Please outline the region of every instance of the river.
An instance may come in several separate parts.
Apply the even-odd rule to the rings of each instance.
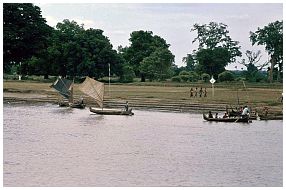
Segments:
[[[39,186],[44,187],[81,186],[215,186],[283,186],[283,121],[254,121],[250,124],[234,123],[215,123],[203,121],[201,114],[157,112],[153,111],[134,111],[135,116],[123,116],[99,115],[91,114],[87,108],[83,110],[66,108],[60,108],[52,104],[4,104],[3,113],[4,117],[3,126],[3,186]]]

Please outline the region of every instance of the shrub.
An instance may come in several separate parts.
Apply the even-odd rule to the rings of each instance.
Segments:
[[[210,75],[206,73],[204,73],[201,75],[201,79],[205,82],[208,82],[210,79]]]
[[[225,72],[220,73],[218,76],[219,81],[223,82],[224,81],[234,81],[234,76],[232,72],[228,71],[223,71]]]
[[[171,81],[176,82],[181,82],[181,80],[180,76],[175,76],[171,78]]]
[[[186,82],[187,82],[190,76],[188,75],[180,75],[181,81]]]
[[[192,82],[194,82],[198,81],[199,77],[199,76],[196,72],[192,71],[191,71],[189,76],[189,80]]]
[[[239,78],[235,78],[235,81],[246,81],[246,78],[242,77],[237,77]]]
[[[182,75],[190,75],[190,73],[188,71],[184,70],[179,73],[180,77]]]

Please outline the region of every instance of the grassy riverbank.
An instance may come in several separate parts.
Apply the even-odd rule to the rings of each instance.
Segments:
[[[268,85],[270,84],[245,84],[245,86],[241,83],[219,83],[215,85],[214,92],[214,96],[212,96],[212,89],[209,83],[196,84],[166,83],[149,83],[113,84],[105,86],[105,105],[110,106],[122,106],[127,99],[132,106],[144,109],[145,108],[160,107],[167,110],[173,110],[194,111],[201,108],[216,110],[224,110],[226,105],[231,106],[235,108],[239,105],[248,105],[261,112],[265,106],[269,107],[269,112],[278,113],[282,113],[282,104],[279,99],[281,96],[283,86],[280,84]],[[31,81],[4,81],[3,85],[4,89],[4,100],[16,100],[52,102],[56,102],[58,98],[58,95],[55,90],[49,87],[50,83],[37,82]],[[207,88],[207,97],[190,98],[190,87],[200,87]],[[76,98],[83,95],[78,88],[78,84],[75,84],[74,93]],[[88,97],[84,96],[88,105],[94,105],[94,102]]]

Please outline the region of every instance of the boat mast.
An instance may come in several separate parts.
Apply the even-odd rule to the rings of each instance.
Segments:
[[[109,97],[110,95],[110,63],[108,63],[109,67]]]

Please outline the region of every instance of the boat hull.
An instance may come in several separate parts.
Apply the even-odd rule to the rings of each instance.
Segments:
[[[274,115],[262,116],[263,115],[259,116],[260,120],[283,120],[283,115]]]
[[[69,107],[73,108],[84,109],[86,105],[81,103],[71,103],[70,102]]]
[[[90,107],[90,112],[102,115],[126,115],[130,116],[135,114],[131,111],[133,110],[131,109],[127,111],[122,110],[110,109],[95,109]]]
[[[238,122],[247,123],[249,122],[249,118],[209,118],[204,114],[203,113],[203,118],[207,121],[223,122]]]
[[[58,103],[59,107],[68,107],[73,108],[84,109],[86,105],[85,104],[77,103],[72,103],[64,102],[60,102]]]

